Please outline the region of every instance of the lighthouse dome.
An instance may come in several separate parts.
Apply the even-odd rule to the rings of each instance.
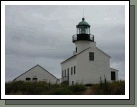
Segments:
[[[89,26],[90,28],[90,26],[85,20],[85,18],[82,18],[82,21],[78,23],[77,27],[80,26]]]

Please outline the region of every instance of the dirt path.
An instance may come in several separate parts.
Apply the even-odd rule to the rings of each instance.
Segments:
[[[87,89],[87,90],[83,92],[83,95],[93,95],[93,92],[91,88],[92,87],[88,88]]]

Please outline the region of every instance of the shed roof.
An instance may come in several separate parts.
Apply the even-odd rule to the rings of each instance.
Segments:
[[[37,65],[31,68],[27,71],[23,73],[17,77],[12,81],[14,81],[21,76],[26,73],[38,66],[44,70],[45,71],[49,73],[49,74],[57,79],[56,77],[45,69],[39,65],[37,63]]]

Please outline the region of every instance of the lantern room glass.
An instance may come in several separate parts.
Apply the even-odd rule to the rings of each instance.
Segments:
[[[77,29],[77,34],[90,34],[90,28],[85,26],[79,26]]]

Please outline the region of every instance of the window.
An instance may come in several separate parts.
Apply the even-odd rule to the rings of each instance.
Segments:
[[[65,77],[65,69],[63,72],[63,77]]]
[[[95,61],[94,60],[94,52],[89,52],[89,60]]]
[[[37,78],[33,78],[33,81],[37,81]]]
[[[64,69],[62,72],[62,77],[64,77]]]
[[[63,76],[63,69],[62,71],[62,78]]]
[[[73,67],[71,67],[71,76],[73,73]]]
[[[26,78],[26,81],[30,81],[31,79],[30,78]]]
[[[76,72],[76,67],[74,65],[74,75]]]
[[[69,67],[68,69],[68,77],[69,75]]]
[[[74,85],[74,81],[72,81],[72,85]]]
[[[65,78],[66,76],[66,69],[65,71]]]
[[[111,71],[111,80],[115,80],[115,72],[113,71]]]

